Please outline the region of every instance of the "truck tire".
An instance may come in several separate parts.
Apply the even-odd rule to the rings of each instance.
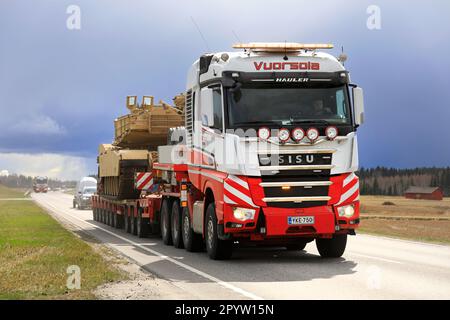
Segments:
[[[161,207],[160,220],[161,236],[164,244],[167,245],[172,245],[171,227],[170,218],[170,211],[171,205],[170,207],[172,200],[171,202],[168,198],[164,199]]]
[[[73,203],[73,207],[75,210],[76,206],[76,203],[74,199]]]
[[[134,208],[132,208],[129,223],[130,221],[130,233],[133,235],[137,235],[136,220],[137,220],[135,216],[134,215]]]
[[[305,249],[307,242],[297,242],[299,243],[294,243],[286,245],[286,249],[289,251],[300,251]]]
[[[139,238],[143,238],[148,236],[150,230],[149,229],[149,222],[147,218],[143,218],[142,215],[143,209],[141,208],[139,208],[138,213],[138,215],[136,223],[137,234]]]
[[[99,221],[102,223],[104,223],[104,219],[105,211],[106,210],[102,209],[100,211],[100,215],[99,219],[100,217]]]
[[[183,246],[183,241],[181,225],[181,208],[178,200],[174,200],[172,205],[171,216],[171,232],[173,244],[175,248],[177,248],[181,249],[185,246]]]
[[[347,234],[342,234],[340,235],[336,235],[330,239],[316,239],[316,245],[321,257],[326,258],[336,258],[341,257],[345,250],[347,241]]]
[[[205,233],[206,247],[209,257],[214,260],[225,260],[231,258],[232,255],[233,243],[231,240],[220,240],[218,237],[218,227],[217,220],[214,203],[210,203],[208,207],[206,213],[206,228]]]
[[[184,207],[182,210],[182,235],[184,247],[187,251],[192,252],[197,252],[202,250],[203,244],[202,238],[200,234],[196,234],[192,228],[191,225],[189,211],[188,207]]]
[[[124,220],[124,228],[125,232],[130,233],[130,218],[127,214],[127,211],[125,210],[123,218]]]

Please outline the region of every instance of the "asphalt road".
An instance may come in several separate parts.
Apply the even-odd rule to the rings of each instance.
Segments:
[[[57,216],[74,225],[133,260],[144,269],[171,282],[183,295],[187,294],[193,299],[450,299],[450,246],[436,245],[364,235],[349,237],[346,252],[342,258],[330,260],[320,258],[314,242],[308,244],[304,251],[290,252],[280,248],[237,249],[229,261],[211,261],[205,252],[193,253],[167,246],[157,237],[140,239],[124,232],[94,221],[90,210],[81,211],[72,209],[72,197],[64,193],[51,192],[47,194],[32,194],[33,199]]]

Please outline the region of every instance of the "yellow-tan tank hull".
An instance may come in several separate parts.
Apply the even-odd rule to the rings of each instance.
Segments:
[[[152,164],[152,152],[145,150],[124,149],[108,144],[102,144],[99,148],[98,165],[99,163],[99,183],[98,194],[116,199],[135,199],[139,197],[140,191],[135,189],[134,184],[134,176],[136,172],[146,172],[151,170]]]
[[[120,117],[114,121],[115,137],[113,144],[103,144],[99,146],[98,167],[98,174],[99,180],[98,193],[103,196],[115,199],[135,199],[139,197],[140,191],[135,189],[134,182],[134,176],[136,172],[147,172],[152,170],[152,157],[156,157],[155,152],[158,146],[167,144],[169,128],[182,126],[184,122],[184,110],[185,96],[181,94],[174,98],[174,107],[162,101],[155,105],[153,96],[144,96],[141,104],[137,103],[137,97],[133,96],[127,97],[127,107],[131,113]]]

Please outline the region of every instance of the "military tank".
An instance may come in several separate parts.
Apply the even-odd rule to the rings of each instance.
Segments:
[[[144,96],[140,105],[137,101],[137,96],[128,96],[126,105],[129,110],[129,114],[119,117],[114,121],[115,137],[112,144],[103,144],[99,145],[98,168],[98,194],[111,199],[135,199],[139,197],[140,191],[134,188],[134,176],[136,172],[146,172],[151,170],[153,162],[157,161],[157,146],[167,144],[169,128],[180,126],[184,125],[184,108],[185,100],[184,95],[180,94],[174,98],[174,106],[161,101],[155,105],[153,96]]]

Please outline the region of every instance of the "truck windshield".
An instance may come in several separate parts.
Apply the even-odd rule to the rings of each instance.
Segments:
[[[267,88],[247,87],[243,86],[239,91],[228,90],[228,100],[229,106],[228,111],[229,125],[232,127],[242,125],[263,124],[292,125],[303,122],[308,123],[327,123],[337,125],[347,125],[351,123],[347,90],[345,86],[341,86],[328,88],[294,88],[290,87],[282,88],[278,87],[272,88]]]
[[[83,193],[86,194],[94,194],[96,192],[96,188],[95,187],[91,187],[89,188],[85,188]]]

